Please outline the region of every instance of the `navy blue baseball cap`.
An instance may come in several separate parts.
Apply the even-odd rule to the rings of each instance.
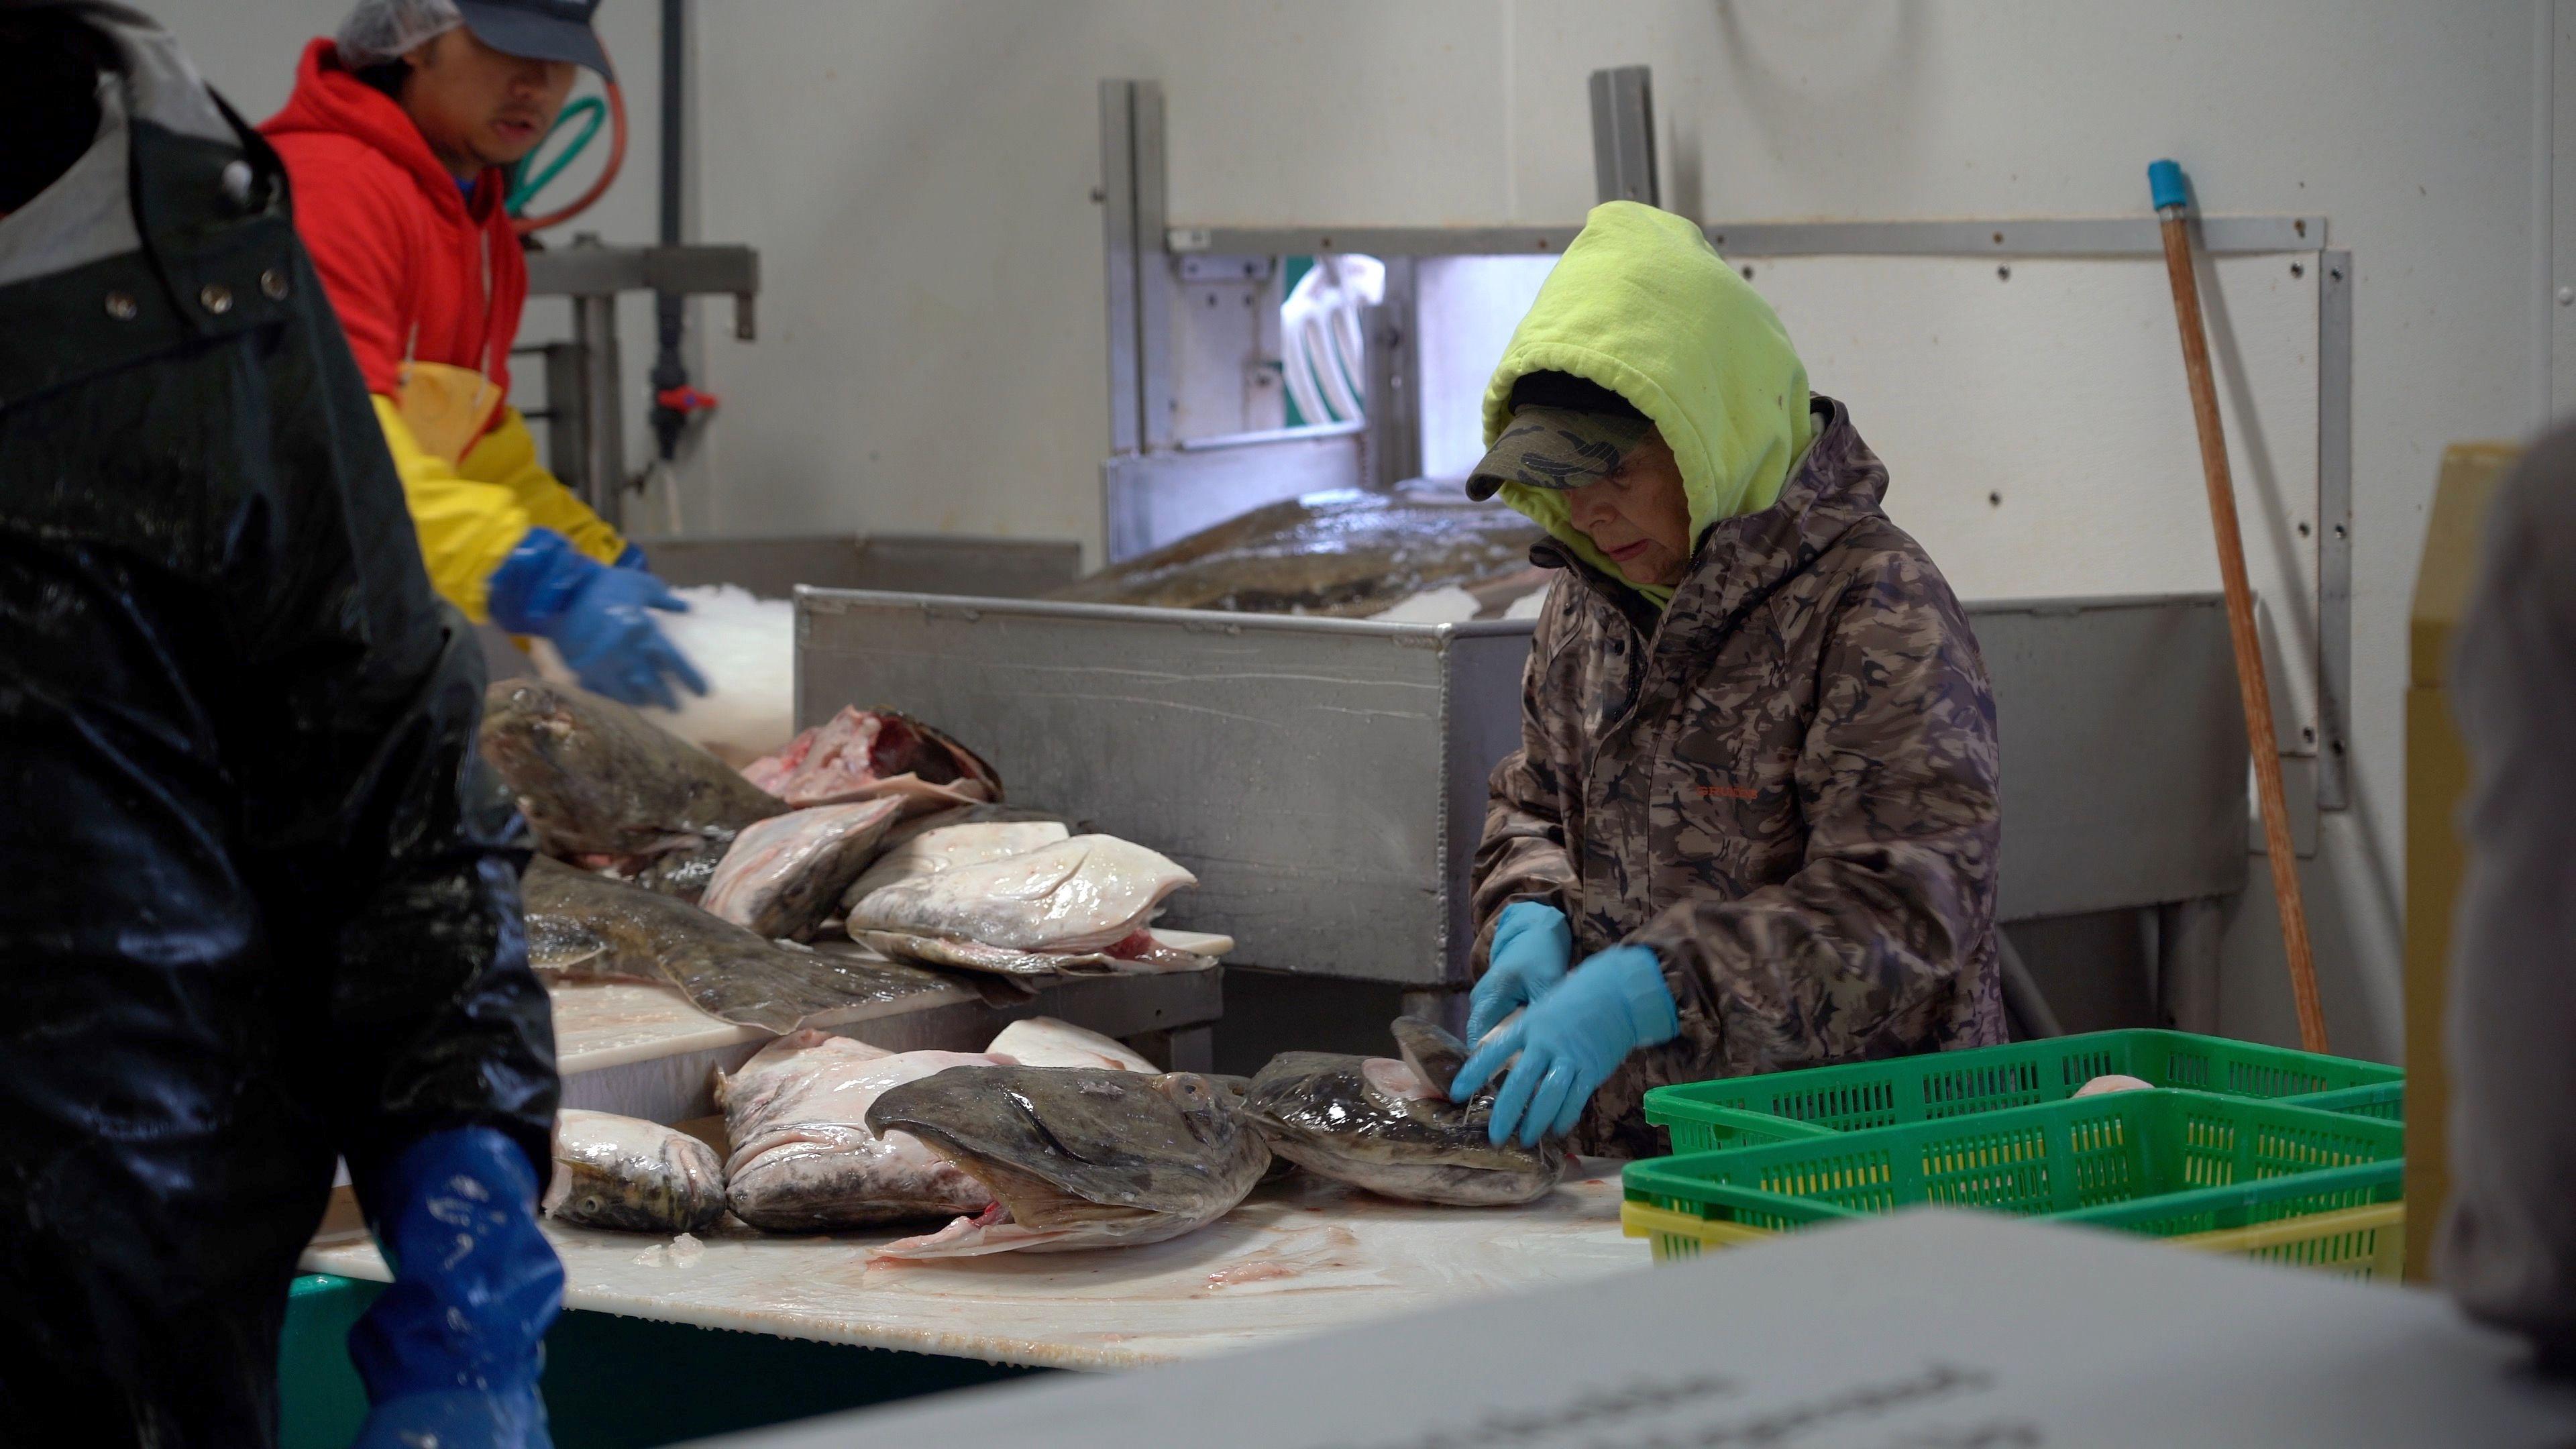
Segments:
[[[591,69],[605,79],[615,79],[608,58],[591,26],[601,0],[453,0],[458,14],[475,37],[495,50],[524,58],[572,63]]]

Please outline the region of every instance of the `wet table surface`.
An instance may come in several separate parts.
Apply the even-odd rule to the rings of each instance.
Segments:
[[[901,1233],[774,1237],[732,1225],[706,1235],[699,1253],[660,1237],[545,1224],[566,1268],[568,1308],[857,1345],[1070,1369],[1122,1369],[1203,1356],[1483,1297],[1647,1268],[1648,1244],[1620,1235],[1617,1163],[1586,1159],[1547,1198],[1515,1208],[1444,1208],[1394,1202],[1303,1175],[1261,1188],[1220,1222],[1166,1243],[1058,1254],[1009,1253],[943,1262],[869,1264],[869,1249]],[[319,1238],[303,1259],[305,1270],[384,1281],[382,1257],[361,1234]]]

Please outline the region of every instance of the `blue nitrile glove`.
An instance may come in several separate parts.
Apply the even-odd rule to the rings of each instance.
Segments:
[[[1565,977],[1571,961],[1572,937],[1567,917],[1556,907],[1533,901],[1519,901],[1505,907],[1498,919],[1489,951],[1489,967],[1473,989],[1466,1041],[1472,1047],[1514,1010],[1531,1004]]]
[[[614,562],[614,567],[650,573],[650,564],[645,552],[640,546],[630,541],[625,546]]]
[[[1594,955],[1466,1060],[1451,1087],[1451,1099],[1465,1101],[1516,1053],[1520,1055],[1497,1096],[1488,1136],[1496,1146],[1505,1143],[1518,1125],[1523,1146],[1570,1131],[1592,1097],[1632,1051],[1672,1039],[1679,1029],[1677,1011],[1656,952],[1642,946],[1618,946]]]
[[[367,1171],[358,1186],[395,1279],[349,1333],[349,1353],[374,1405],[356,1443],[362,1449],[428,1443],[421,1431],[435,1429],[442,1449],[552,1449],[538,1388],[542,1338],[560,1310],[564,1278],[558,1258],[537,1229],[538,1178],[523,1151],[497,1130],[474,1126],[433,1133]]]
[[[649,611],[686,612],[689,605],[649,572],[605,566],[579,553],[564,537],[547,529],[532,529],[488,580],[488,605],[494,621],[514,633],[548,637],[584,688],[631,705],[654,704],[676,709],[677,699],[664,676],[672,676],[698,695],[708,692],[703,678],[662,633]]]
[[[541,1398],[532,1390],[506,1397],[464,1390],[424,1392],[390,1400],[370,1412],[352,1449],[418,1449],[425,1444],[447,1449],[482,1449],[486,1446],[507,1446],[511,1449],[553,1449]]]

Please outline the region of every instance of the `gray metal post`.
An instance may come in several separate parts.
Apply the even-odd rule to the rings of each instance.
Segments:
[[[585,396],[586,364],[582,347],[574,342],[556,342],[541,347],[545,377],[548,466],[556,478],[580,489],[587,464]]]
[[[1366,309],[1363,321],[1365,346],[1363,482],[1372,489],[1386,492],[1423,473],[1418,394],[1417,296],[1414,258],[1387,258],[1384,297],[1380,305]]]
[[[1134,134],[1134,81],[1104,80],[1099,85],[1101,165],[1100,203],[1102,208],[1111,449],[1114,453],[1131,454],[1141,449],[1143,435],[1138,364],[1141,343],[1138,304]]]
[[[1105,282],[1112,453],[1131,454],[1171,445],[1173,434],[1173,397],[1170,376],[1170,294],[1173,284],[1167,247],[1163,101],[1158,82],[1104,79],[1099,85]]]
[[[621,398],[622,385],[615,295],[574,297],[573,302],[575,345],[583,354],[583,380],[579,393],[584,424],[584,455],[578,492],[610,527],[622,527],[622,506],[625,480]]]
[[[1594,71],[1589,78],[1597,199],[1604,202],[1625,199],[1659,206],[1649,66],[1635,65]]]
[[[2318,722],[2316,807],[2324,812],[2349,809],[2349,714],[2352,691],[2351,601],[2352,533],[2353,266],[2349,250],[2325,248],[2316,257],[2319,290],[2318,415]]]
[[[2221,898],[2205,897],[2164,905],[2159,912],[2157,980],[2163,1019],[2175,1029],[2204,1034],[2217,1034],[2220,1019],[2221,947],[2224,922]]]
[[[1171,379],[1172,326],[1170,311],[1175,280],[1167,245],[1167,222],[1164,99],[1158,81],[1133,82],[1135,234],[1136,238],[1139,398],[1145,449],[1169,448],[1174,439],[1174,397]]]

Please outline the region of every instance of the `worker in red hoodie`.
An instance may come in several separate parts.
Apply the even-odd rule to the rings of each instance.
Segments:
[[[528,286],[524,258],[503,206],[507,168],[537,147],[562,107],[580,65],[608,77],[608,61],[590,25],[599,0],[361,0],[335,36],[309,43],[288,104],[261,127],[289,171],[296,223],[354,351],[401,477],[433,587],[473,619],[550,640],[587,688],[631,704],[675,705],[672,679],[703,695],[704,680],[663,634],[651,611],[687,608],[647,567],[642,554],[544,469],[522,415],[508,405],[508,359]]]

